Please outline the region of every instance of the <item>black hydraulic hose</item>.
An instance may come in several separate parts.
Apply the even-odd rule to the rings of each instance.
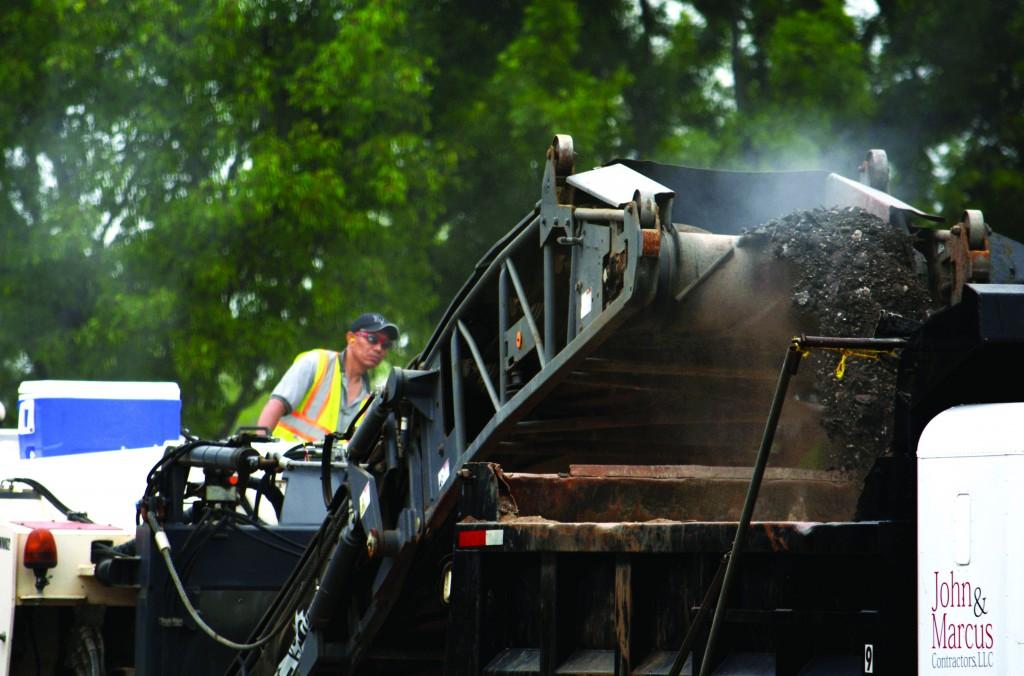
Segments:
[[[331,470],[333,459],[333,447],[338,435],[330,433],[325,436],[323,450],[321,458],[321,485],[324,503],[325,507],[329,509],[336,492],[332,485],[332,475]],[[342,434],[341,439],[346,441],[352,439],[357,429],[356,424],[366,413],[370,407],[376,403],[379,398],[373,393],[365,400],[359,411]]]
[[[10,483],[18,482],[27,485],[44,497],[48,501],[70,521],[81,523],[94,523],[88,517],[85,512],[78,512],[70,509],[42,484],[35,480],[28,478],[11,478],[3,481]]]
[[[262,477],[255,481],[249,476],[240,476],[240,487],[244,479],[244,484],[239,501],[247,512],[251,509],[254,517],[259,520],[259,510],[263,499],[267,500],[273,508],[276,517],[279,521],[283,504],[283,494],[273,481],[274,473],[270,471],[265,471]],[[256,493],[253,503],[249,505],[243,491],[253,486]]]
[[[296,542],[274,531],[258,520],[235,512],[228,512],[224,514],[232,521],[230,525],[243,535],[257,540],[291,555],[300,556],[305,550],[305,545]],[[239,528],[239,524],[250,525],[266,535],[270,540],[259,538],[254,534]]]
[[[193,439],[173,449],[168,452],[156,462],[147,475],[147,491],[153,486],[153,482],[158,472],[162,470],[163,466],[175,461],[187,453],[193,448],[197,446],[201,443],[198,439]]]
[[[179,576],[183,580],[189,579],[202,554],[203,550],[211,540],[221,537],[229,526],[227,515],[221,510],[206,510],[195,529],[188,536],[178,551],[178,561],[176,567]],[[169,590],[165,588],[165,592],[173,597],[174,590]]]
[[[291,623],[297,609],[301,606],[306,607],[305,599],[311,598],[311,589],[316,583],[317,575],[325,563],[343,527],[349,520],[350,505],[345,491],[339,490],[325,520],[309,542],[301,558],[260,620],[251,632],[251,636],[260,636],[271,626],[276,635],[281,636],[286,626]],[[240,664],[240,670],[229,667],[226,673],[230,676],[242,673],[249,667],[256,667],[261,660],[269,659],[260,651],[253,651],[246,654]]]
[[[192,449],[201,443],[198,439],[190,438],[186,442],[176,447],[167,449],[164,454],[153,466],[148,473],[146,479],[146,487],[142,499],[137,503],[136,516],[136,524],[140,525],[143,520],[143,509],[149,509],[148,501],[159,492],[157,481],[161,476],[165,466],[174,463]]]
[[[181,601],[193,622],[209,637],[218,643],[234,650],[245,651],[260,647],[272,638],[275,634],[269,633],[252,643],[239,643],[220,635],[203,620],[189,598],[170,556],[170,543],[166,534],[160,526],[151,511],[146,514],[147,523],[150,527],[155,544],[163,558],[169,575]]]
[[[321,486],[323,499],[325,508],[329,508],[334,493],[332,484],[331,467],[335,435],[332,433],[325,435],[321,458]]]
[[[766,422],[753,473],[747,492],[743,509],[727,564],[700,670],[700,676],[706,676],[711,673],[712,659],[715,644],[725,613],[725,609],[732,580],[735,575],[736,567],[752,517],[784,401],[790,379],[796,372],[804,352],[798,339],[795,339],[788,348],[778,379],[768,418]]]
[[[375,398],[366,411],[362,422],[352,435],[347,448],[347,454],[351,462],[363,462],[368,456],[379,436],[382,427],[390,412],[384,402],[383,398]]]

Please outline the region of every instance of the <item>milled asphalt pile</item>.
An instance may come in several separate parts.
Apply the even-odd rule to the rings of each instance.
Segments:
[[[908,234],[858,207],[798,211],[747,230],[740,241],[768,241],[775,257],[791,262],[797,274],[792,296],[794,307],[808,327],[807,334],[841,337],[874,337],[881,321],[888,324],[921,321],[935,308],[923,277],[917,273],[916,254]],[[869,469],[875,458],[888,452],[892,431],[897,356],[882,356],[877,360],[848,357],[844,377],[838,380],[834,374],[841,355],[816,350],[801,365],[798,379],[814,378],[811,394],[823,407],[822,423],[831,442],[824,463],[832,468],[862,473]]]

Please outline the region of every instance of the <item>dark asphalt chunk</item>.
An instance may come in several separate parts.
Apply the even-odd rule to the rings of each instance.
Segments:
[[[930,295],[909,235],[860,208],[800,210],[745,231],[742,242],[754,238],[771,242],[773,255],[794,265],[797,275],[792,294],[793,305],[810,333],[826,336],[874,337],[881,321],[888,327],[922,320],[936,307]],[[865,473],[875,458],[887,452],[891,441],[896,357],[882,355],[879,359],[848,358],[843,379],[837,379],[835,373],[840,354],[817,351],[802,365],[800,381],[815,380],[806,393],[822,406],[822,423],[830,439],[827,462],[833,468]]]

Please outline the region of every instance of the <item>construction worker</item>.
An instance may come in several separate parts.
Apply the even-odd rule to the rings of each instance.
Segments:
[[[300,353],[273,391],[261,412],[257,425],[274,431],[273,437],[298,442],[320,442],[328,432],[345,431],[358,414],[370,391],[368,372],[379,364],[398,337],[398,327],[378,313],[364,313],[352,322],[346,334],[346,348],[340,352],[321,348]]]

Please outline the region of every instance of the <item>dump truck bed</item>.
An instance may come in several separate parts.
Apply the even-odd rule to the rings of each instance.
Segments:
[[[531,674],[554,673],[621,674],[668,674],[679,653],[693,617],[702,609],[702,590],[708,589],[735,535],[735,524],[722,522],[564,523],[516,519],[504,522],[463,522],[455,529],[458,545],[453,557],[451,626],[445,658],[446,674]],[[913,614],[913,555],[913,536],[910,524],[761,522],[753,524],[719,640],[726,649],[723,662],[714,673],[732,673],[742,663],[747,674],[863,674],[866,652],[889,673],[912,673],[914,626],[905,620]],[[698,674],[703,655],[691,645],[682,656],[683,674]],[[696,645],[702,648],[707,639],[707,626],[696,635]]]

